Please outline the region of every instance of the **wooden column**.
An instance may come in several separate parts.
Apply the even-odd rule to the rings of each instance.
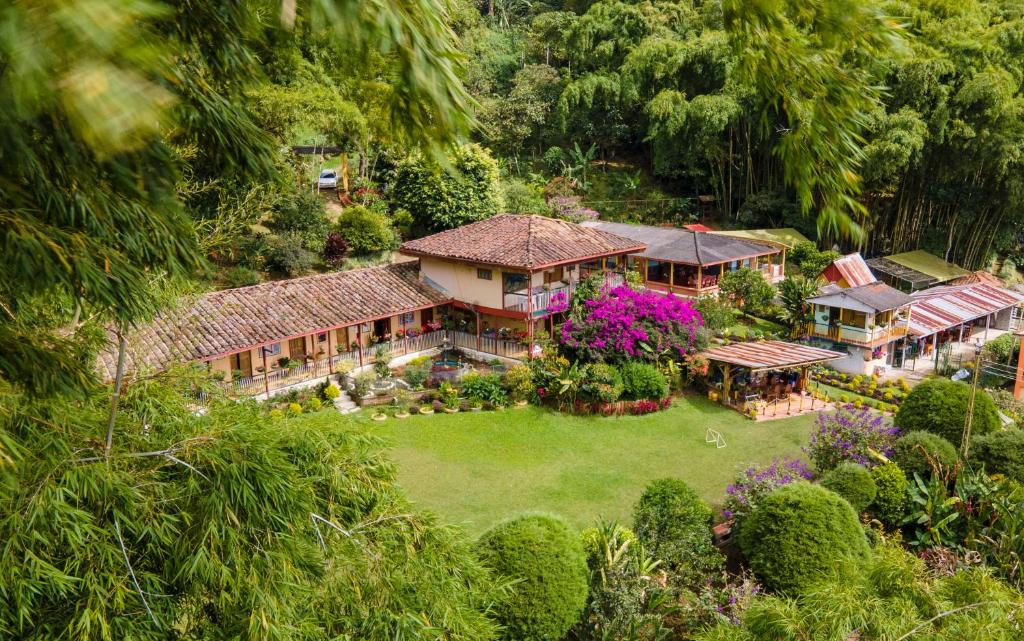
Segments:
[[[362,338],[361,327],[361,323],[357,325],[357,347],[359,367],[363,367],[364,363]]]
[[[527,323],[528,345],[528,360],[532,360],[533,356],[534,338],[533,306],[532,287],[532,279],[533,271],[527,273],[528,278],[527,283]]]
[[[479,312],[474,310],[476,325],[476,348],[478,352],[482,352],[481,322]]]
[[[333,362],[335,351],[332,346],[331,336],[336,331],[332,329],[327,331],[327,350],[328,358],[329,370],[328,374],[333,373]]]
[[[703,286],[703,280],[702,267],[699,263],[697,266],[697,270],[696,289],[699,293]]]
[[[269,371],[267,362],[266,351],[266,347],[264,346],[259,348],[261,352],[264,373],[265,391],[269,400]]]
[[[726,363],[722,365],[723,377],[723,402],[727,404],[729,403],[729,396],[731,388],[731,364]]]

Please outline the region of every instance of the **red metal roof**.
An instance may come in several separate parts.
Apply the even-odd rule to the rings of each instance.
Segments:
[[[911,294],[915,301],[912,307],[908,329],[910,334],[918,337],[927,336],[1014,306],[1024,303],[1024,295],[1015,291],[985,283],[962,285],[937,286]]]
[[[684,225],[684,228],[692,231],[703,232],[709,232],[713,231],[711,228],[699,223],[691,224]]]
[[[841,277],[847,282],[849,287],[856,287],[872,283],[877,282],[877,279],[859,253],[853,253],[835,260],[832,265]],[[825,269],[826,278],[831,279],[828,275],[829,270]]]
[[[813,364],[843,358],[846,354],[799,344],[780,341],[766,341],[762,342],[746,342],[714,347],[703,351],[702,355],[710,360],[736,365],[754,370],[777,369]]]

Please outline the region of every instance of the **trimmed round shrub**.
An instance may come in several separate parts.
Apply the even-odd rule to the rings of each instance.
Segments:
[[[898,464],[909,478],[913,478],[915,473],[923,479],[928,479],[932,473],[932,467],[925,454],[947,468],[955,464],[958,458],[956,447],[946,439],[933,433],[922,431],[912,431],[899,438],[894,445],[893,461]]]
[[[368,209],[360,205],[356,205],[346,208],[339,216],[337,222],[337,230],[351,251],[355,254],[367,254],[390,250],[398,245],[398,237],[386,215]]]
[[[893,528],[900,525],[904,517],[908,502],[908,482],[905,472],[895,463],[890,462],[872,468],[871,474],[876,486],[876,497],[870,509],[877,519],[887,526]]]
[[[968,384],[939,378],[924,380],[913,388],[901,405],[895,419],[896,424],[905,432],[921,430],[936,434],[955,444],[961,443],[971,390]],[[1000,427],[996,406],[988,394],[979,388],[976,394],[972,427],[973,436],[991,433]]]
[[[679,479],[666,478],[654,481],[648,485],[634,508],[634,532],[651,556],[661,560],[678,581],[684,584],[694,584],[710,571],[722,566],[723,558],[713,544],[712,525],[713,511],[692,489]]]
[[[516,581],[509,596],[496,605],[495,612],[504,629],[504,638],[517,641],[555,641],[562,638],[578,620],[585,606],[588,593],[588,572],[584,550],[578,537],[564,521],[550,516],[526,515],[501,523],[482,535],[477,546],[481,561],[499,575]]]
[[[745,520],[738,537],[739,546],[747,558],[750,567],[765,587],[776,592],[798,594],[816,582],[827,577],[841,565],[844,558],[851,558],[855,563],[865,561],[869,555],[869,547],[856,513],[847,501],[835,493],[819,485],[799,482],[781,487],[764,498]]]
[[[988,473],[1001,474],[1015,481],[1024,483],[1024,430],[1018,429],[1007,429],[998,431],[972,439],[970,450],[970,459],[982,463]]]
[[[664,376],[656,366],[645,363],[635,362],[628,362],[619,369],[622,382],[622,396],[627,399],[638,400],[648,399],[653,400],[659,400],[668,396],[669,392],[668,384]]]
[[[846,499],[857,512],[865,510],[875,499],[877,491],[876,485],[870,471],[866,467],[853,463],[843,463],[826,474],[820,481],[821,485]]]

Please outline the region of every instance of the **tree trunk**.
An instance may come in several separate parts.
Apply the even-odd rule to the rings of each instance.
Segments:
[[[115,376],[114,387],[111,398],[111,406],[108,418],[107,430],[105,442],[104,454],[109,456],[112,448],[112,441],[122,383],[123,383],[124,367],[126,351],[126,338],[123,328],[119,328],[117,332],[118,340],[118,356]]]

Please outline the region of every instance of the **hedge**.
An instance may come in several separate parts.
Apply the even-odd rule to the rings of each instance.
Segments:
[[[820,485],[800,482],[780,487],[762,500],[745,519],[738,536],[739,547],[747,558],[750,567],[766,588],[780,593],[799,594],[818,581],[827,577],[839,567],[844,557],[862,561],[869,557],[869,547],[855,511],[845,499]]]
[[[1024,483],[1024,430],[1018,429],[1006,429],[972,439],[970,454],[972,460],[983,463],[988,473],[1001,474],[1015,481]]]
[[[918,430],[907,433],[898,439],[894,445],[893,459],[903,470],[909,478],[913,478],[915,473],[923,479],[928,479],[933,472],[932,467],[925,456],[925,452],[945,468],[950,468],[955,464],[958,458],[956,447],[946,439],[933,433]]]
[[[971,391],[970,385],[939,378],[924,380],[913,388],[901,405],[894,421],[904,432],[922,430],[941,436],[954,444],[961,443]],[[987,393],[979,388],[975,400],[972,434],[977,436],[993,432],[1001,426],[995,404]]]
[[[588,571],[585,554],[579,538],[563,520],[549,516],[526,515],[501,523],[482,535],[478,543],[478,552],[482,562],[500,576],[516,581],[510,594],[495,605],[495,613],[503,628],[504,638],[510,641],[555,641],[563,638],[582,613],[588,596]]]
[[[713,544],[712,528],[713,511],[696,492],[679,479],[667,478],[654,481],[649,484],[634,508],[634,531],[638,539],[653,557],[661,560],[680,583],[689,584],[722,565],[723,559]]]
[[[876,484],[868,468],[851,462],[841,464],[826,474],[820,481],[821,485],[845,498],[858,513],[864,510],[875,500],[877,491]]]

